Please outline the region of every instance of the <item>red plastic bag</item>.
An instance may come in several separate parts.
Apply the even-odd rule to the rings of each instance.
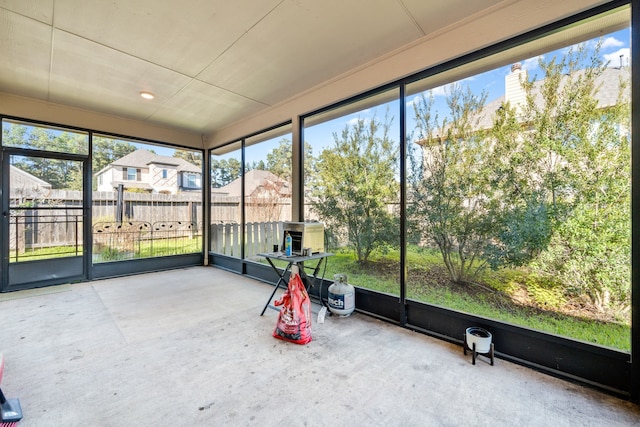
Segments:
[[[274,302],[275,307],[282,305],[275,328],[273,332],[273,336],[279,339],[299,344],[306,344],[312,340],[311,329],[311,317],[310,300],[305,287],[299,274],[295,274],[290,277],[287,289],[280,299]]]

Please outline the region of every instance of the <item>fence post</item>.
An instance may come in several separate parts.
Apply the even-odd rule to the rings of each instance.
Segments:
[[[247,223],[246,226],[246,230],[245,239],[246,237],[245,246],[245,257],[248,258],[254,254],[253,251],[253,242],[256,237],[253,232],[252,225],[251,223]]]
[[[255,253],[261,252],[265,252],[269,251],[269,237],[267,231],[267,223],[258,223],[257,225],[259,232],[260,238],[257,244],[257,252]]]
[[[224,243],[223,245],[224,239],[224,228],[223,224],[216,224],[214,225],[215,233],[215,248],[214,252],[220,253],[224,253]]]
[[[233,228],[232,239],[233,237],[232,255],[239,258],[241,254],[240,249],[240,229],[239,224],[235,223],[237,224],[233,224]]]
[[[222,253],[227,255],[231,255],[232,251],[231,240],[232,224],[224,224],[224,249]]]
[[[252,249],[252,255],[256,255],[255,254],[260,252],[261,250],[261,242],[264,236],[260,233],[260,223],[255,222],[251,224],[251,226],[253,230],[253,240],[251,245]]]

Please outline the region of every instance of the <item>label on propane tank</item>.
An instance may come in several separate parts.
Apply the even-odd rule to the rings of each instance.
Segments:
[[[334,294],[330,292],[328,294],[328,304],[330,308],[342,310],[348,310],[354,308],[355,296],[353,293],[347,294]]]

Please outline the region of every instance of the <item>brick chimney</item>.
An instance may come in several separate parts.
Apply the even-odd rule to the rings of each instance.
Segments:
[[[522,114],[522,108],[525,104],[526,100],[526,93],[521,84],[521,81],[525,81],[527,78],[527,74],[525,70],[523,70],[520,63],[516,63],[511,66],[511,71],[505,78],[505,102],[509,102],[516,110],[517,114]]]

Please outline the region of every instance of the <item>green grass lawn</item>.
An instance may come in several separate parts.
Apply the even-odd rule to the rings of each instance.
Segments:
[[[202,251],[202,240],[198,237],[192,239],[188,238],[170,239],[159,239],[152,241],[143,241],[128,250],[109,247],[94,252],[94,262],[103,262],[173,255],[192,253],[197,253]],[[76,254],[74,246],[59,246],[55,247],[42,248],[20,253],[18,255],[17,261],[22,262],[71,256],[82,256],[82,251],[80,247]],[[11,262],[15,262],[15,253],[11,253]]]
[[[450,282],[444,285],[441,276],[444,267],[437,252],[421,251],[413,247],[407,254],[408,279],[407,288],[407,298],[455,310],[520,326],[630,352],[630,325],[623,322],[606,322],[585,317],[564,314],[551,307],[529,306],[520,304],[512,298],[513,281],[518,280],[531,283],[526,272],[515,270],[487,271],[481,279],[487,285],[479,287],[472,292],[464,289],[464,285],[457,285]],[[356,262],[352,253],[338,251],[329,260],[326,277],[330,281],[336,273],[347,273],[350,285],[395,295],[400,294],[398,253],[375,254],[367,265],[360,265]],[[433,271],[437,271],[438,283],[429,280],[433,275]]]
[[[138,243],[131,251],[119,250],[110,248],[94,254],[94,262],[102,262],[129,259],[133,259],[154,257],[175,255],[202,252],[202,243],[200,238],[159,239],[143,241]]]
[[[200,237],[191,239],[185,238],[148,241],[141,244],[139,252],[141,258],[156,256],[163,256],[202,252],[202,242]]]
[[[10,251],[10,262],[19,262],[30,261],[53,258],[57,258],[73,256],[82,256],[83,252],[82,247],[68,246],[59,246],[55,247],[50,247],[34,249],[30,249],[23,252],[16,253],[15,251]]]

